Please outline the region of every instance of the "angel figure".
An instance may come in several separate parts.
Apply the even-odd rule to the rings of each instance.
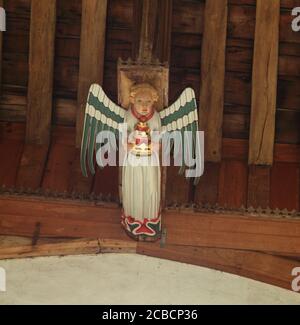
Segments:
[[[162,134],[167,135],[177,130],[182,136],[185,131],[192,133],[192,140],[190,144],[186,143],[183,135],[182,140],[183,147],[189,147],[193,153],[197,145],[195,140],[198,129],[198,118],[197,107],[194,90],[187,88],[173,105],[159,112],[157,111],[158,93],[154,87],[149,84],[144,83],[135,85],[130,90],[130,108],[126,110],[112,102],[106,95],[100,85],[93,84],[90,89],[86,108],[81,150],[81,167],[83,174],[87,177],[87,160],[91,174],[95,174],[94,159],[94,153],[98,154],[103,142],[98,143],[97,136],[103,131],[110,131],[119,141],[119,149],[126,150],[122,159],[122,211],[121,222],[127,234],[136,240],[151,241],[159,239],[161,234],[161,176],[160,149],[162,142]],[[123,130],[126,125],[126,134],[119,130]],[[107,137],[108,141],[113,142],[111,137]],[[183,160],[181,171],[185,168]],[[98,164],[102,165],[101,161],[97,160]],[[181,155],[185,154],[183,149]]]

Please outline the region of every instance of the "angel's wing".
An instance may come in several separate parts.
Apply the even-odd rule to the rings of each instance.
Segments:
[[[170,133],[174,131],[180,131],[182,136],[182,146],[183,144],[182,155],[183,155],[186,149],[191,154],[194,159],[196,151],[196,146],[200,144],[196,140],[196,136],[198,129],[198,117],[197,104],[195,94],[193,89],[187,87],[183,92],[175,103],[167,108],[160,112],[161,121],[162,125],[162,130],[165,134],[166,137],[170,136]],[[190,147],[191,144],[187,141],[187,139],[184,135],[184,131],[188,131],[192,132],[192,146]],[[184,164],[184,160],[182,156],[182,166],[179,172],[181,174],[183,173],[186,167]],[[198,184],[199,178],[195,179],[195,184]]]
[[[119,124],[124,123],[125,110],[111,101],[107,96],[103,90],[102,87],[97,84],[93,84],[90,88],[86,107],[81,149],[81,168],[83,175],[87,177],[87,171],[86,160],[88,159],[89,168],[92,174],[95,174],[94,159],[94,153],[96,149],[96,138],[99,132],[108,130],[114,133],[117,139],[119,135]]]

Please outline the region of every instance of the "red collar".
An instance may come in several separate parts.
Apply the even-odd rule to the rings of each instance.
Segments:
[[[135,118],[136,118],[140,121],[144,123],[149,121],[153,116],[155,112],[154,108],[149,114],[145,115],[142,115],[137,112],[134,107],[135,106],[132,106],[131,111]]]

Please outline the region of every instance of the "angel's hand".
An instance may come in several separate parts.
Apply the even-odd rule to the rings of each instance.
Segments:
[[[135,144],[133,143],[128,142],[127,145],[127,151],[130,151],[134,148]]]

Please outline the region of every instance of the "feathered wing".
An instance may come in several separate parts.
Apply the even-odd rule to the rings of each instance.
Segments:
[[[196,147],[201,145],[196,140],[196,136],[198,129],[198,116],[197,103],[194,90],[190,88],[186,88],[175,103],[167,108],[160,112],[161,121],[162,125],[162,130],[166,134],[163,136],[169,137],[171,132],[176,131],[180,131],[182,138],[182,166],[180,169],[179,173],[182,174],[186,167],[184,164],[184,158],[183,156],[186,149],[191,154],[194,159],[196,152]],[[192,147],[186,139],[184,135],[184,131],[188,131],[192,132]],[[195,184],[198,184],[199,178],[195,179]],[[199,153],[201,153],[200,147],[198,147]],[[176,155],[175,151],[173,155]]]
[[[92,174],[95,174],[94,157],[94,152],[98,149],[98,145],[96,148],[96,138],[99,132],[104,131],[110,131],[114,133],[117,139],[119,135],[119,124],[124,123],[125,110],[111,101],[107,96],[100,85],[94,83],[90,88],[86,107],[82,139],[81,148],[81,168],[83,175],[87,177],[87,169],[86,160],[88,160],[89,168]]]

